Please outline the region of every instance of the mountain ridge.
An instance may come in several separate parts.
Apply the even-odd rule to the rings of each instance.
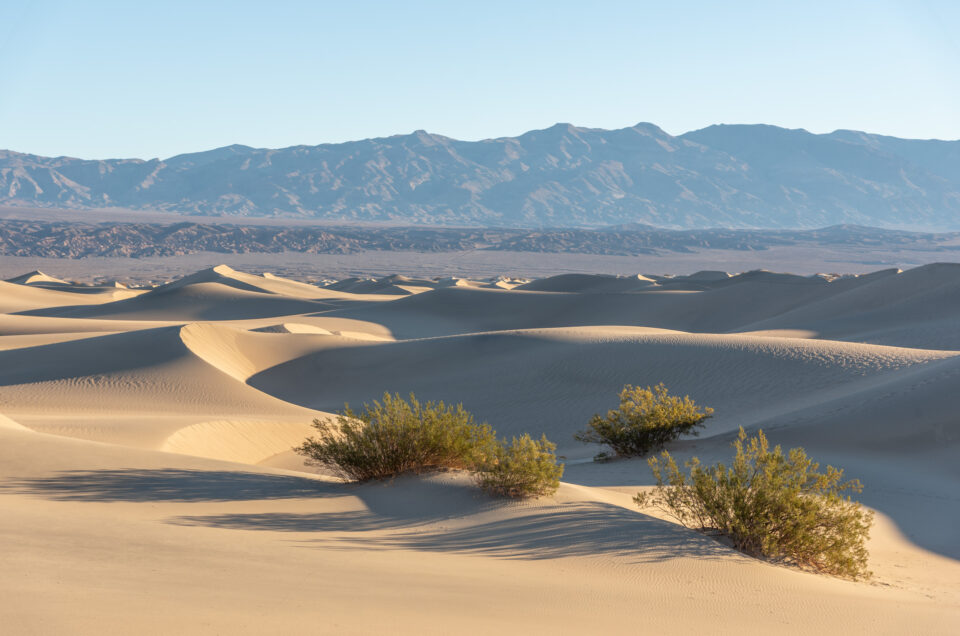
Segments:
[[[808,229],[840,224],[935,230],[960,229],[960,141],[909,140],[844,129],[825,134],[765,125],[716,125],[674,136],[645,121],[616,130],[578,127],[566,122],[513,137],[463,141],[424,131],[334,144],[267,149],[238,144],[161,159],[117,159],[95,160],[39,156],[0,149],[0,205],[84,209],[111,207],[173,212],[185,215],[300,218],[331,222],[400,222],[418,225],[489,227],[600,227],[639,223],[675,229],[732,228]]]

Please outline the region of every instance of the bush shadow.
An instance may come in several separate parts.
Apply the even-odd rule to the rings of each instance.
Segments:
[[[539,560],[580,556],[617,556],[633,563],[656,562],[686,557],[707,558],[729,558],[733,552],[718,542],[673,524],[613,505],[599,502],[586,502],[577,504],[568,504],[554,510],[534,512],[435,532],[405,531],[378,538],[357,537],[354,541],[375,548],[401,548],[437,552],[450,552],[483,555],[510,559]]]
[[[55,500],[101,502],[141,502],[158,501],[178,502],[259,500],[333,496],[343,493],[343,485],[293,476],[247,472],[169,469],[121,469],[61,472],[55,476],[20,480],[0,485],[0,491],[43,496]]]
[[[322,532],[345,532],[358,533],[346,539],[349,545],[338,545],[329,538],[315,540],[325,549],[355,549],[359,546],[371,550],[400,549],[482,555],[508,559],[543,560],[567,557],[601,556],[622,558],[631,563],[661,562],[679,558],[728,559],[737,555],[734,551],[707,537],[673,524],[613,505],[599,502],[562,504],[552,509],[522,508],[514,514],[491,520],[460,519],[455,527],[432,525],[410,517],[385,517],[368,511],[304,514],[270,513],[177,517],[171,523],[240,530],[301,533]],[[387,531],[373,538],[363,532]]]

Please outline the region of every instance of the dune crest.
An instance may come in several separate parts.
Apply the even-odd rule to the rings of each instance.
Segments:
[[[1,413],[0,414],[0,428],[3,428],[23,431],[28,429],[15,421]]]
[[[747,633],[953,633],[960,622],[960,500],[956,464],[960,443],[955,394],[960,382],[960,265],[940,264],[857,276],[803,276],[767,271],[611,276],[564,274],[538,280],[386,277],[345,279],[322,287],[218,265],[149,290],[0,281],[0,532],[15,546],[0,578],[0,623],[15,633],[206,633],[297,632],[307,623],[368,632],[508,633],[533,623],[550,632],[635,632],[636,616],[625,608],[643,606],[644,629],[666,633],[707,631],[751,617]],[[701,435],[669,446],[678,460],[729,461],[734,431],[763,429],[774,444],[804,447],[812,457],[865,482],[861,500],[879,513],[869,547],[877,585],[827,578],[749,558],[706,536],[637,510],[630,497],[654,482],[643,458],[599,463],[572,437],[595,414],[614,407],[621,386],[660,383],[717,410]],[[386,391],[460,403],[504,436],[546,434],[566,463],[564,481],[555,496],[531,502],[503,502],[480,493],[465,472],[401,477],[390,483],[344,484],[308,465],[292,449],[315,432],[310,422],[379,398]]]
[[[5,280],[11,283],[27,285],[31,285],[41,283],[51,283],[61,285],[70,285],[67,281],[50,276],[38,270],[34,270],[25,274]]]

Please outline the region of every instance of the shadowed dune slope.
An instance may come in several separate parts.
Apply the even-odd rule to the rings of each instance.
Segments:
[[[757,412],[733,423],[743,425],[752,433],[762,428],[772,444],[781,444],[784,449],[802,447],[823,466],[830,465],[844,468],[846,477],[860,479],[866,487],[857,499],[891,517],[901,531],[918,546],[960,560],[960,545],[956,540],[955,528],[960,524],[960,473],[956,459],[960,450],[960,421],[954,416],[955,388],[960,380],[960,357],[952,356],[840,386],[835,390],[807,394],[807,380],[797,376],[796,393],[806,395],[809,399],[798,399],[773,412]],[[590,463],[569,466],[565,479],[590,485],[619,486],[654,483],[644,459],[613,462],[605,466]],[[726,419],[709,420],[702,438],[675,444],[670,450],[680,463],[695,455],[706,463],[729,462],[734,432],[723,432]]]
[[[109,303],[134,296],[138,293],[128,290],[101,290],[96,293],[82,294],[77,294],[66,291],[4,281],[0,281],[0,314],[7,314],[35,310],[42,310],[53,307],[68,307],[78,305],[85,305]]]
[[[960,265],[935,265],[897,273],[896,269],[834,280],[755,272],[708,283],[712,286],[703,290],[679,289],[666,285],[634,292],[540,293],[527,291],[465,288],[439,289],[396,301],[384,306],[343,309],[327,314],[383,324],[398,338],[413,338],[503,330],[609,324],[653,327],[703,333],[787,330],[796,332],[807,331],[824,338],[940,349],[960,349],[960,336],[951,333],[950,324],[960,309]]]
[[[382,307],[363,307],[330,312],[331,315],[382,323],[401,339],[514,329],[579,326],[604,324],[653,327],[711,333],[722,333],[756,321],[758,316],[772,317],[798,307],[811,300],[822,298],[834,291],[827,285],[796,286],[762,282],[749,282],[709,291],[684,291],[656,289],[631,293],[558,293],[466,288],[440,289],[401,299]]]
[[[172,321],[107,320],[23,315],[0,314],[0,336],[64,334],[130,331],[170,325]]]
[[[23,425],[31,429],[73,437],[255,464],[281,454],[292,455],[291,449],[311,433],[311,420],[326,415],[280,401],[243,383],[247,373],[317,348],[294,334],[282,347],[259,341],[271,335],[246,333],[243,351],[232,345],[238,331],[229,327],[193,324],[182,327],[165,327],[0,350],[0,399]]]
[[[414,392],[421,398],[457,400],[503,433],[545,433],[566,452],[586,453],[573,444],[571,434],[584,427],[591,414],[615,407],[617,393],[623,384],[647,385],[663,381],[675,392],[693,395],[697,401],[718,409],[711,429],[720,431],[849,390],[854,386],[948,357],[953,353],[855,344],[731,335],[707,335],[621,327],[592,327],[487,333],[356,347],[342,340],[338,345],[267,369],[251,377],[248,383],[283,400],[326,411],[376,397],[383,391]]]
[[[210,323],[194,323],[183,327],[180,332],[182,341],[194,354],[216,368],[244,383],[251,376],[264,370],[307,355],[343,347],[359,347],[368,341],[359,342],[355,339],[327,333],[317,333],[305,325],[302,333],[283,331],[278,333],[267,331],[252,331]]]
[[[885,344],[950,349],[960,349],[960,330],[956,327],[960,312],[960,264],[941,263],[924,266],[898,274],[871,278],[847,291],[816,302],[809,303],[780,315],[744,326],[742,330],[792,329],[810,330],[825,338],[860,340]]]
[[[16,405],[10,412],[52,413],[89,412],[128,412],[236,414],[294,414],[302,411],[251,388],[215,368],[193,353],[183,340],[190,335],[190,328],[166,327],[4,351],[0,351],[0,389],[5,403]]]
[[[409,278],[401,276],[392,276],[381,279],[349,278],[324,286],[323,290],[353,294],[384,294],[394,296],[400,296],[409,295],[411,292],[403,288],[411,283]],[[428,287],[432,288],[436,285],[430,280]]]
[[[333,290],[265,273],[261,276],[237,271],[226,265],[219,265],[187,276],[162,286],[154,291],[161,292],[184,288],[201,283],[215,283],[234,288],[238,290],[314,300],[356,298],[355,294],[337,293]]]
[[[7,282],[18,284],[29,285],[48,283],[63,285],[69,285],[69,282],[48,275],[38,270],[33,271],[7,279]]]
[[[953,415],[960,378],[960,266],[940,265],[854,277],[804,277],[760,271],[736,275],[707,271],[687,277],[552,277],[518,290],[464,279],[341,281],[343,289],[323,288],[217,266],[123,301],[2,281],[0,289],[0,545],[9,545],[0,575],[0,631],[43,634],[474,633],[550,633],[717,632],[732,626],[746,634],[954,634],[959,623],[960,419]],[[764,428],[773,443],[805,447],[812,457],[866,483],[861,499],[879,512],[869,545],[875,583],[856,583],[806,573],[746,557],[703,535],[638,511],[630,497],[653,482],[644,458],[598,463],[589,460],[599,450],[572,439],[593,414],[615,407],[621,386],[660,383],[717,410],[699,438],[685,438],[668,447],[679,460],[729,461],[736,427]],[[388,483],[348,484],[315,473],[292,451],[330,411],[379,398],[386,391],[460,403],[505,435],[546,433],[568,464],[558,493],[529,503],[490,499],[462,473],[401,477]]]
[[[333,335],[333,332],[323,328],[308,324],[300,323],[287,322],[266,326],[254,329],[254,331],[265,333],[280,333],[303,334],[328,335]]]
[[[60,307],[34,311],[30,315],[60,317],[160,321],[236,320],[284,316],[329,310],[332,306],[320,301],[282,296],[277,294],[243,289],[217,282],[196,282],[184,286],[159,288],[137,297],[100,306]]]
[[[234,271],[227,266],[221,265],[185,277],[129,299],[113,302],[108,305],[64,307],[63,305],[80,303],[60,303],[48,302],[37,306],[46,308],[23,312],[33,316],[160,321],[240,320],[318,313],[353,304],[368,304],[391,299],[391,296],[359,295],[325,290],[311,285],[274,277],[263,277]],[[0,288],[0,303],[3,296]],[[130,295],[135,292],[120,292]]]
[[[956,416],[956,387],[960,386],[960,358],[955,357],[906,371],[858,391],[811,404],[787,416],[764,423],[773,441],[787,447],[804,446],[820,463],[844,467],[848,476],[860,478],[866,486],[859,499],[891,516],[910,539],[930,550],[960,560],[956,529],[960,526],[960,421]]]
[[[540,291],[574,293],[611,292],[621,292],[636,291],[654,285],[654,281],[641,275],[629,276],[589,275],[583,274],[563,274],[522,284],[513,288],[522,291]]]

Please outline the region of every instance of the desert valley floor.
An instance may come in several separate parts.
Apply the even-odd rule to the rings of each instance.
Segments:
[[[739,633],[957,634],[960,619],[960,264],[936,264],[839,278],[754,272],[733,276],[714,271],[675,277],[567,275],[533,281],[387,278],[343,280],[325,287],[217,266],[151,289],[70,284],[36,272],[0,284],[0,631],[11,634],[570,633],[717,633],[717,626],[737,624]],[[614,407],[620,386],[661,383],[717,410],[701,436],[671,445],[675,456],[727,461],[736,428],[763,429],[775,444],[802,446],[820,463],[839,466],[866,485],[860,499],[878,513],[869,546],[873,581],[851,582],[750,559],[703,535],[638,511],[630,497],[653,480],[643,459],[592,463],[595,451],[572,440],[592,414]],[[379,397],[385,390],[460,403],[503,435],[546,433],[567,463],[562,486],[554,497],[521,503],[490,499],[457,472],[362,485],[344,484],[305,465],[291,449],[312,432],[311,420]]]

